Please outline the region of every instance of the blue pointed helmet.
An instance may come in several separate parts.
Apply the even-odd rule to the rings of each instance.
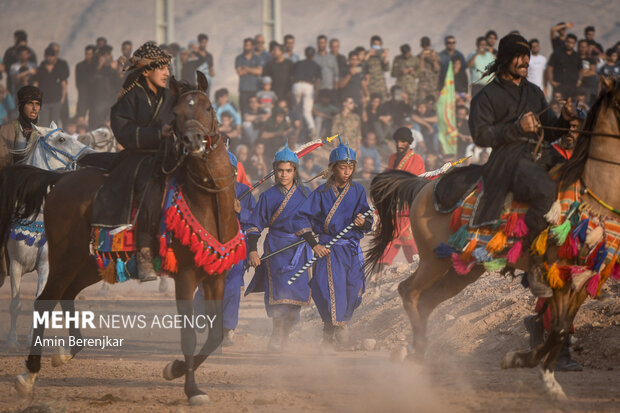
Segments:
[[[236,157],[232,152],[228,151],[228,154],[230,162],[235,169],[237,168],[238,162],[237,158]]]
[[[345,161],[348,163],[352,162],[356,162],[356,152],[350,148],[348,144],[345,145],[342,141],[340,135],[338,136],[340,143],[338,147],[331,151],[329,159],[329,165],[339,161]]]
[[[274,159],[273,163],[285,162],[289,162],[293,163],[297,165],[299,164],[299,160],[297,154],[291,150],[288,146],[287,142],[285,146],[283,149],[276,153]]]

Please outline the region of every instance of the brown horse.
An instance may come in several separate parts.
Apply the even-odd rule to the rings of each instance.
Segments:
[[[73,300],[82,289],[101,280],[98,268],[89,251],[90,226],[94,194],[106,177],[95,168],[85,168],[63,176],[22,169],[6,170],[6,175],[0,175],[0,193],[11,196],[1,204],[2,218],[14,216],[42,202],[46,187],[53,183],[54,187],[45,198],[44,219],[49,246],[50,272],[47,285],[35,303],[35,311],[43,312],[51,311],[60,300],[63,311],[75,312]],[[239,227],[234,210],[236,176],[228,157],[225,145],[219,135],[217,120],[206,91],[208,86],[206,78],[198,71],[198,89],[194,90],[171,79],[170,88],[177,101],[175,108],[175,138],[180,135],[180,156],[176,161],[176,178],[183,183],[183,194],[192,213],[201,226],[223,244],[237,235]],[[224,291],[226,272],[209,276],[194,264],[194,255],[177,241],[172,246],[178,261],[178,272],[174,277],[178,314],[191,317],[193,313],[192,301],[197,287],[202,282],[207,303],[207,311],[211,314],[221,314],[221,302]],[[208,396],[197,387],[194,373],[203,361],[222,343],[222,319],[217,316],[207,340],[198,355],[194,356],[196,345],[196,335],[193,327],[182,328],[181,341],[184,361],[174,360],[164,370],[164,377],[169,380],[185,375],[185,393],[191,404],[202,404],[208,401]],[[26,363],[27,371],[16,379],[16,387],[21,396],[32,393],[36,376],[40,369],[40,346],[35,350],[36,337],[43,337],[44,327],[39,325],[34,334],[30,354]],[[53,361],[59,364],[76,355],[82,347],[71,347],[69,355],[55,357]],[[69,333],[77,338],[82,338],[79,329],[71,328]],[[26,187],[19,189],[26,182]]]
[[[368,266],[374,269],[394,235],[398,211],[410,207],[410,220],[414,236],[419,249],[420,263],[416,271],[399,285],[399,291],[413,331],[414,358],[423,358],[428,343],[426,338],[427,322],[432,311],[442,302],[454,296],[479,278],[484,271],[482,266],[476,264],[468,275],[458,275],[452,267],[451,260],[437,257],[434,250],[442,241],[446,243],[450,235],[450,214],[436,213],[433,200],[433,186],[428,180],[400,171],[390,171],[377,175],[371,185],[371,195],[380,217],[380,225],[374,238],[367,259]],[[620,173],[620,82],[605,78],[603,92],[589,114],[584,128],[591,133],[581,133],[573,157],[560,170],[559,178],[561,187],[565,187],[582,178],[588,188],[601,199],[618,210],[620,206],[620,190],[616,180]],[[562,345],[567,338],[570,327],[577,312],[587,295],[585,284],[578,292],[572,289],[569,282],[562,289],[553,289],[553,297],[548,300],[552,316],[551,333],[545,342],[530,351],[508,353],[502,363],[502,367],[535,367],[544,359],[541,375],[546,390],[554,397],[565,398],[564,392],[554,377],[553,368]],[[618,220],[618,215],[602,207],[590,196],[584,195],[582,199],[597,213]],[[548,263],[554,262],[558,257],[551,248],[547,253]],[[527,262],[522,259],[516,266],[525,270]]]

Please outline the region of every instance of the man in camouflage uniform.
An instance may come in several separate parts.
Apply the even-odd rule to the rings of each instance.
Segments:
[[[337,134],[341,134],[343,137],[345,142],[349,142],[349,147],[356,151],[359,151],[361,147],[361,121],[360,116],[353,112],[355,105],[355,101],[350,97],[345,97],[342,102],[342,110],[334,117],[332,125],[332,135]]]
[[[411,47],[407,44],[403,44],[400,49],[402,54],[394,58],[391,75],[392,77],[396,78],[396,85],[400,86],[407,94],[410,102],[416,102],[418,96],[417,92],[420,72],[420,60],[418,56],[413,56],[411,52]]]
[[[366,67],[365,76],[367,83],[368,94],[377,93],[381,95],[383,100],[387,94],[387,86],[384,72],[389,71],[389,63],[388,56],[389,50],[382,48],[382,41],[380,37],[374,34],[371,39],[371,47],[369,51],[366,55]]]
[[[421,52],[418,56],[419,60],[420,70],[418,89],[418,98],[423,99],[430,95],[436,98],[438,94],[437,87],[439,80],[440,64],[438,54],[431,47],[430,39],[427,37],[422,37],[420,44],[422,48]]]

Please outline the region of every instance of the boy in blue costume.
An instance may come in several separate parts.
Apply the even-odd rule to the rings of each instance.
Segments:
[[[261,195],[250,220],[251,226],[247,231],[249,252],[249,264],[256,268],[255,275],[247,289],[246,295],[252,292],[263,292],[267,314],[273,321],[273,329],[268,348],[272,351],[282,351],[293,326],[299,321],[301,306],[309,305],[311,300],[309,285],[309,271],[305,273],[297,283],[288,286],[287,280],[294,274],[312,257],[312,250],[304,243],[284,251],[262,262],[257,252],[257,243],[263,229],[270,228],[262,247],[266,255],[300,240],[291,226],[293,216],[311,192],[299,183],[298,172],[299,161],[297,155],[287,147],[275,154],[273,164],[276,180],[276,184]]]
[[[318,187],[303,204],[293,219],[293,226],[297,234],[304,237],[319,258],[315,264],[313,277],[310,283],[313,299],[318,309],[324,324],[323,333],[323,345],[329,347],[333,346],[334,340],[341,346],[346,346],[348,339],[346,324],[351,318],[354,310],[360,305],[365,286],[363,266],[364,262],[360,243],[361,237],[372,228],[372,217],[364,219],[361,215],[369,209],[366,193],[362,185],[352,181],[356,163],[356,152],[341,142],[339,146],[331,152],[329,160],[331,174],[326,183]],[[328,250],[324,246],[352,222],[356,225],[349,231]],[[319,235],[318,243],[313,237],[312,232]]]

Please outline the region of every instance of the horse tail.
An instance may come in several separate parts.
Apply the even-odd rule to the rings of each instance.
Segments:
[[[63,175],[58,172],[48,171],[31,166],[21,165],[15,165],[0,170],[0,249],[4,247],[8,234],[9,225],[19,219],[29,219],[40,211],[50,186],[55,184]]]
[[[365,266],[367,271],[373,272],[377,269],[379,262],[387,250],[388,246],[396,235],[398,218],[398,212],[408,210],[419,191],[430,181],[405,171],[391,170],[379,174],[373,179],[370,188],[370,196],[379,216],[379,221],[374,234],[370,242],[371,247],[367,252]]]

